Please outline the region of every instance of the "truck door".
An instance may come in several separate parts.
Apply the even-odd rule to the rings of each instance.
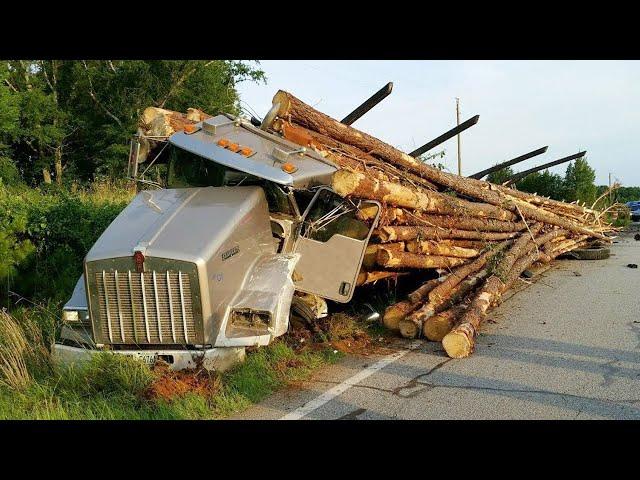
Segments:
[[[316,294],[321,297],[343,303],[347,302],[352,298],[357,278],[368,241],[380,215],[380,204],[374,201],[342,198],[326,187],[321,187],[304,212],[299,234],[294,247],[294,251],[300,253],[301,257],[294,271],[293,278],[296,289],[303,292]],[[363,216],[358,214],[359,211],[366,212],[366,218],[373,218],[369,222],[362,220]]]

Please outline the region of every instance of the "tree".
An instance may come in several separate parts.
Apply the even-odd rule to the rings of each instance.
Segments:
[[[597,194],[597,188],[594,183],[595,179],[595,171],[589,165],[585,157],[576,160],[568,165],[565,173],[564,184],[564,199],[571,202],[577,200],[591,205],[595,201]]]
[[[259,81],[264,79],[264,72],[249,62],[220,60],[168,61],[149,60],[121,61],[102,60],[98,61],[21,60],[2,62],[4,76],[0,78],[4,90],[0,91],[0,125],[13,114],[6,101],[7,88],[17,105],[18,115],[16,133],[10,140],[11,154],[26,180],[32,183],[51,178],[51,166],[57,182],[63,182],[63,174],[83,180],[92,180],[96,175],[123,176],[128,156],[128,141],[136,129],[139,116],[148,105],[183,111],[192,106],[213,114],[221,112],[237,113],[240,109],[236,85],[243,80]]]
[[[514,170],[510,167],[505,167],[505,168],[490,173],[487,177],[487,181],[497,184],[501,184],[510,178],[514,175]]]
[[[19,119],[19,107],[17,94],[9,86],[7,80],[9,71],[6,64],[0,66],[0,180],[2,183],[9,184],[17,183],[20,179],[19,172],[14,162],[11,158],[11,151],[10,144],[13,140],[18,129]]]
[[[539,195],[550,197],[557,200],[561,200],[564,193],[564,184],[562,176],[550,172],[547,169],[542,172],[535,172],[525,177],[516,183],[517,188],[522,191],[533,193],[537,193]]]

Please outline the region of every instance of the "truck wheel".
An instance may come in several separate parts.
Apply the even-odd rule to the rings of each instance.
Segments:
[[[568,253],[573,257],[579,260],[601,260],[606,259],[610,257],[610,249],[601,247],[596,247],[594,248],[576,249]]]
[[[313,294],[303,294],[299,295],[297,294],[293,296],[291,306],[291,313],[300,317],[305,321],[310,323],[314,322],[318,319],[323,318],[327,316],[328,308],[325,300]]]

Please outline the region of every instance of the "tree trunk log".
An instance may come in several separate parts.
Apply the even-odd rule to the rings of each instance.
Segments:
[[[421,335],[423,323],[429,318],[435,314],[447,309],[453,306],[473,290],[479,282],[487,276],[488,270],[484,269],[476,274],[469,277],[451,290],[449,298],[445,299],[441,299],[437,302],[430,301],[400,321],[398,325],[401,335],[406,338],[415,338]]]
[[[429,301],[435,304],[439,304],[451,296],[451,293],[456,286],[466,278],[482,269],[495,257],[511,244],[508,240],[497,246],[497,247],[482,254],[479,258],[472,262],[457,269],[448,276],[446,280],[429,292]]]
[[[524,222],[503,221],[490,218],[474,218],[465,216],[439,215],[427,214],[419,212],[412,212],[402,209],[396,209],[400,212],[394,212],[394,221],[396,225],[429,226],[467,230],[475,230],[487,232],[515,232],[523,230],[527,227]]]
[[[380,244],[370,244],[366,247],[361,268],[365,270],[369,270],[376,267],[376,263],[377,253],[378,249],[382,246],[391,250],[404,251],[405,249],[405,242],[393,242],[382,245]]]
[[[493,274],[489,277],[480,291],[473,299],[469,307],[465,312],[457,326],[443,338],[442,343],[448,355],[453,358],[462,358],[471,354],[475,344],[475,337],[488,308],[508,286],[513,276],[512,268],[528,247],[535,246],[534,240],[525,232],[513,245],[496,267]],[[539,222],[530,227],[531,235],[536,235],[541,229],[543,225]],[[539,255],[538,250],[530,254],[531,260],[530,265]]]
[[[377,263],[386,268],[414,268],[421,269],[450,268],[465,263],[468,259],[455,257],[449,257],[434,255],[423,255],[386,249],[385,247],[379,247],[377,254]]]
[[[423,336],[431,341],[441,341],[454,327],[457,323],[458,318],[463,314],[467,307],[467,304],[460,303],[446,310],[427,319],[423,324]]]
[[[332,138],[309,129],[278,119],[273,123],[273,129],[279,132],[287,139],[301,146],[312,148],[326,158],[330,159],[340,166],[347,166],[355,171],[368,172],[368,167],[372,166],[380,170],[397,182],[409,185],[422,187],[430,190],[437,191],[437,187],[427,180],[409,172],[401,171],[394,166],[370,155],[351,145],[339,142]]]
[[[444,214],[466,216],[489,217],[505,220],[513,219],[513,214],[501,208],[486,204],[470,202],[432,191],[420,191],[414,188],[409,188],[397,183],[377,179],[360,172],[354,172],[346,170],[339,170],[333,176],[332,185],[335,192],[342,197],[356,197],[377,200],[383,203],[415,209]]]
[[[412,241],[408,242],[406,248],[408,252],[412,253],[434,255],[440,255],[453,257],[468,258],[478,257],[479,251],[475,249],[464,248],[440,243],[433,240],[427,240],[425,241]]]
[[[385,311],[383,318],[383,323],[385,327],[393,331],[397,331],[399,321],[419,307],[421,303],[427,296],[430,290],[440,284],[443,279],[443,277],[435,279],[432,279],[426,282],[420,287],[409,295],[408,299],[389,306]]]
[[[356,286],[361,286],[366,284],[373,283],[381,279],[394,278],[404,274],[399,272],[385,271],[379,271],[363,272],[361,271],[358,276],[356,282]]]
[[[435,227],[395,226],[384,226],[375,231],[376,235],[384,242],[401,241],[407,241],[414,240],[418,238],[423,239],[435,240],[448,239],[461,239],[484,240],[492,241],[510,239],[519,235],[519,232],[491,232],[473,231],[453,229],[446,229]]]

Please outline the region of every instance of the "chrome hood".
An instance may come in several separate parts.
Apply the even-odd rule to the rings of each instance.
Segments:
[[[112,258],[133,256],[134,251],[139,250],[146,256],[179,260],[201,264],[212,257],[240,224],[247,221],[247,216],[255,216],[256,208],[264,210],[264,225],[268,225],[268,214],[262,188],[253,186],[245,187],[214,187],[144,191],[138,194],[134,199],[116,218],[99,238],[86,256],[86,262]],[[258,204],[264,205],[261,209]]]

